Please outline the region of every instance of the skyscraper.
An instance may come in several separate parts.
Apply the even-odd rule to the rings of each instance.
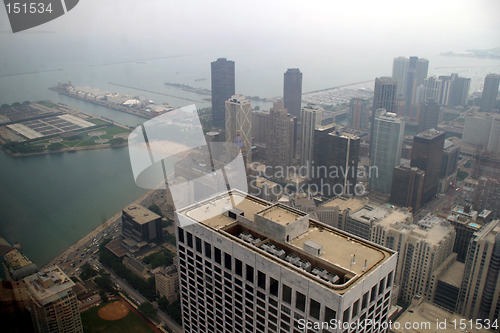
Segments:
[[[350,101],[350,107],[348,116],[349,120],[349,126],[355,129],[360,129],[367,130],[369,127],[369,99],[353,98]]]
[[[427,101],[422,104],[420,108],[418,128],[419,133],[429,129],[433,128],[437,129],[439,118],[440,106],[436,103],[432,101]]]
[[[416,167],[408,167],[400,165],[394,168],[391,190],[390,202],[396,205],[404,207],[411,207],[413,212],[416,212],[420,209],[425,173]]]
[[[445,137],[445,133],[434,129],[430,129],[423,132],[414,137],[412,152],[411,165],[417,167],[425,172],[425,176],[422,200],[422,205],[433,199],[437,192]]]
[[[295,117],[289,115],[284,107],[284,103],[282,101],[274,103],[273,107],[270,111],[268,126],[266,126],[267,131],[266,152],[266,164],[271,170],[271,174],[274,177],[280,176],[282,178],[275,178],[281,182],[287,175],[283,172],[277,173],[278,169],[282,169],[280,171],[286,170],[287,167],[292,165],[292,161],[294,157],[295,129]]]
[[[377,113],[374,121],[372,141],[370,145],[370,166],[376,168],[377,172],[375,175],[371,174],[370,185],[370,190],[388,194],[391,192],[391,187],[393,175],[394,167],[400,163],[402,145],[404,134],[404,128],[405,122],[401,119],[396,117],[396,114],[386,112],[382,108],[374,112]]]
[[[373,134],[373,129],[375,121],[375,116],[376,110],[381,109],[385,109],[387,112],[392,113],[395,111],[395,101],[397,85],[396,81],[389,77],[381,77],[375,79],[374,95],[372,109],[370,131],[370,145],[371,145]]]
[[[392,78],[397,82],[397,93],[396,91],[397,96],[405,96],[406,88],[407,75],[409,68],[409,59],[405,57],[398,57],[393,60]]]
[[[247,162],[251,162],[252,136],[252,110],[250,101],[246,100],[244,96],[240,95],[233,95],[225,103],[226,142],[227,141],[230,147],[235,147],[235,152],[240,148],[246,158]]]
[[[212,102],[212,117],[213,125],[220,128],[223,128],[225,123],[225,101],[235,94],[235,65],[234,61],[229,61],[225,58],[218,58],[217,61],[211,62],[211,80]]]
[[[289,68],[284,74],[284,92],[283,94],[284,106],[292,116],[299,118],[301,117],[302,89],[302,74],[298,68]]]
[[[321,117],[322,111],[320,107],[313,105],[308,105],[302,109],[301,120],[302,125],[301,146],[301,154],[300,165],[308,167],[308,175],[311,175],[311,169],[313,160],[314,142],[314,137],[317,120],[318,117]]]
[[[424,80],[424,100],[429,101],[433,101],[437,103],[439,103],[442,90],[442,84],[443,84],[441,80],[434,76],[433,76]]]
[[[75,284],[58,266],[53,266],[43,270],[24,279],[26,285],[28,289],[28,293],[32,301],[29,309],[33,319],[33,324],[35,328],[36,332],[83,332],[79,309],[79,302],[72,289]]]
[[[203,332],[282,332],[303,331],[303,324],[310,322],[329,322],[336,319],[348,324],[371,317],[382,325],[387,324],[397,256],[395,252],[314,221],[308,214],[281,204],[272,204],[257,198],[234,191],[228,194],[201,202],[177,212],[179,221],[188,220],[199,223],[177,228],[183,328],[186,333]],[[227,207],[231,201],[238,202],[234,207]],[[344,331],[331,327],[330,332]],[[213,218],[211,212],[221,212]],[[382,327],[372,332],[383,332]]]
[[[457,170],[458,162],[460,151],[460,146],[456,144],[455,145],[453,141],[446,139],[444,145],[442,163],[441,162],[440,178],[443,179],[450,176]]]
[[[487,112],[494,112],[495,110],[496,101],[498,93],[500,81],[500,74],[489,74],[485,77],[483,90],[481,100],[480,111]]]
[[[442,84],[441,94],[439,104],[444,105],[457,106],[462,105],[466,105],[468,101],[468,97],[471,79],[458,76],[458,74],[452,74],[449,76],[439,76],[439,80],[441,80]]]
[[[461,314],[469,318],[476,319],[488,319],[491,321],[498,320],[500,313],[500,250],[500,220],[495,220],[486,225],[479,231],[475,233],[468,248],[467,258],[465,264],[465,271],[459,297],[458,310]]]
[[[314,166],[313,181],[316,185],[319,191],[326,197],[332,197],[344,194],[355,195],[355,186],[357,182],[357,170],[359,158],[359,154],[360,138],[354,134],[338,131],[332,126],[323,126],[315,129],[313,160],[314,158]]]

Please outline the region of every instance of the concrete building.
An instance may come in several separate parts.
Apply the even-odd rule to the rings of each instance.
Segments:
[[[341,230],[346,230],[347,222],[350,215],[362,209],[369,202],[367,198],[358,198],[346,196],[340,196],[336,198],[328,201],[323,204],[315,209],[314,211],[319,220],[324,223]]]
[[[468,318],[477,319],[488,319],[492,322],[499,319],[500,313],[500,225],[500,220],[495,220],[486,225],[479,231],[474,234],[469,247],[465,264],[465,271],[459,298],[458,312]]]
[[[357,183],[357,173],[359,157],[360,138],[353,134],[337,130],[335,125],[318,127],[315,131],[313,158],[314,163],[312,177],[318,191],[327,197],[332,197],[344,194],[355,195],[355,187]]]
[[[350,106],[348,115],[349,125],[351,128],[361,130],[369,130],[369,99],[353,98],[350,101]]]
[[[23,279],[28,276],[33,274],[39,269],[36,265],[19,251],[17,248],[13,248],[3,256],[3,265],[5,274],[5,278],[11,284],[15,300],[20,308],[26,307],[29,303],[29,298],[27,292],[26,286]]]
[[[165,297],[168,301],[170,305],[178,299],[180,290],[179,285],[179,276],[177,267],[176,263],[167,267],[159,267],[153,271],[155,279],[155,285],[156,291],[161,297]]]
[[[225,103],[226,113],[225,121],[226,135],[226,143],[236,151],[241,150],[248,163],[252,161],[251,155],[252,151],[252,113],[250,101],[245,99],[245,97],[241,95],[234,95]]]
[[[76,296],[73,291],[75,284],[58,266],[52,266],[43,270],[24,279],[31,300],[31,304],[29,308],[31,314],[34,327],[36,332],[83,332],[82,324],[78,307],[79,303]]]
[[[441,92],[440,97],[439,104],[443,105],[454,106],[462,106],[467,105],[470,85],[471,79],[458,76],[458,74],[452,74],[448,76],[439,76],[439,80],[441,80],[442,84]]]
[[[420,209],[423,190],[423,186],[425,177],[425,173],[416,167],[408,167],[400,165],[394,168],[391,191],[390,202],[401,207],[411,207],[412,212],[416,212]]]
[[[138,243],[144,242],[147,243],[159,243],[163,241],[163,237],[161,223],[161,217],[155,213],[139,205],[133,204],[122,210],[122,233],[125,238],[129,238]]]
[[[485,112],[495,112],[496,101],[499,89],[500,79],[500,75],[496,74],[489,74],[485,77],[480,107],[480,111]]]
[[[293,117],[299,118],[301,117],[302,101],[302,74],[298,68],[289,68],[284,74],[284,92],[283,94],[284,106]]]
[[[431,101],[439,104],[441,96],[443,81],[438,78],[434,76],[432,76],[424,80],[424,100],[427,101]]]
[[[457,260],[460,262],[465,263],[468,247],[472,238],[474,233],[480,230],[485,223],[477,219],[478,213],[477,211],[471,210],[470,206],[463,207],[455,206],[452,210],[447,219],[455,229],[456,235],[453,251],[457,254]]]
[[[474,191],[473,204],[474,209],[480,211],[487,210],[491,211],[493,216],[496,218],[500,218],[500,181],[497,179],[482,177],[478,180],[478,184]]]
[[[252,130],[253,140],[255,144],[265,145],[268,140],[269,133],[268,130],[268,126],[270,119],[270,112],[265,110],[252,110]]]
[[[278,203],[273,205],[257,198],[234,191],[178,211],[178,246],[183,326],[185,333],[202,332],[232,332],[301,331],[302,324],[309,322],[329,322],[336,319],[349,324],[358,320],[372,319],[384,323],[388,321],[395,266],[397,258],[396,253],[313,220],[307,214]],[[322,327],[326,332],[343,332],[344,328]],[[384,328],[378,328],[372,332],[382,332]],[[231,207],[227,207],[231,202],[236,203]],[[214,216],[212,210],[219,213]]]
[[[219,128],[223,128],[225,124],[225,103],[231,96],[235,94],[235,62],[228,60],[225,58],[218,58],[217,60],[211,63],[211,81],[212,103],[212,117],[213,125]]]
[[[410,306],[405,311],[393,324],[389,331],[391,333],[418,333],[422,332],[433,333],[455,333],[460,330],[460,323],[466,323],[466,332],[471,333],[481,333],[485,330],[478,326],[470,327],[469,322],[465,318],[442,307],[425,300],[426,298],[416,295],[412,301]]]
[[[308,168],[308,175],[311,175],[311,171],[313,159],[314,145],[314,139],[315,129],[317,125],[317,119],[322,117],[322,109],[318,106],[310,104],[303,108],[302,107],[301,122],[302,123],[301,136],[300,165]]]
[[[370,166],[377,169],[377,174],[370,177],[370,190],[379,192],[390,195],[394,168],[400,163],[402,146],[404,134],[404,130],[405,122],[393,113],[385,112],[385,110],[377,110],[372,129],[372,137],[370,147]]]
[[[267,122],[266,159],[266,165],[269,166],[271,175],[273,175],[273,179],[280,181],[284,181],[287,176],[286,172],[283,172],[287,167],[292,165],[295,153],[296,131],[295,133],[296,123],[296,118],[288,114],[283,102],[274,103],[273,107],[270,111],[270,115]]]
[[[452,312],[455,312],[457,307],[460,290],[465,269],[465,264],[456,260],[456,252],[454,254],[448,257],[445,261],[433,274],[435,277],[432,282],[434,286],[434,292],[431,299],[436,304]]]
[[[457,170],[458,163],[458,159],[460,154],[460,146],[454,143],[454,141],[446,139],[444,143],[442,160],[439,178],[443,179],[448,177],[454,174]]]
[[[409,304],[415,295],[420,295],[428,299],[432,299],[434,285],[435,273],[441,265],[452,253],[455,236],[455,230],[444,220],[432,215],[428,215],[411,225],[402,223],[393,217],[383,219],[374,224],[371,236],[371,241],[399,252],[398,263],[395,283],[399,285],[399,300],[401,304]]]
[[[483,113],[476,113],[472,114],[468,114],[465,118],[464,128],[462,138],[463,143],[471,144],[478,147],[478,149],[482,150],[487,148],[491,134],[491,130],[494,118],[491,114]],[[499,119],[500,122],[500,116]]]
[[[416,167],[425,172],[424,185],[422,197],[422,205],[433,199],[437,193],[439,177],[441,167],[443,151],[445,137],[445,133],[434,129],[430,129],[423,132],[414,137],[412,152],[411,165],[412,167]]]

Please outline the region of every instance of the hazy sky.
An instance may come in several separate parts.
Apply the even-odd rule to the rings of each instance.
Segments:
[[[67,14],[47,24],[13,35],[8,24],[5,8],[0,9],[0,43],[7,46],[19,35],[40,32],[52,32],[77,38],[89,43],[100,40],[129,47],[135,43],[150,43],[152,49],[178,49],[249,48],[269,48],[294,45],[299,48],[315,46],[320,51],[327,51],[331,48],[343,48],[363,44],[369,49],[377,50],[385,48],[401,49],[416,53],[423,48],[436,52],[452,50],[461,51],[467,48],[490,48],[500,46],[500,0],[430,0],[408,1],[395,0],[313,1],[253,1],[159,0],[144,1],[134,0],[80,0],[79,4]]]

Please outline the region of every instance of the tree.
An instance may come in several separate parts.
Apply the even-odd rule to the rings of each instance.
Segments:
[[[89,263],[85,263],[85,264],[81,266],[81,269],[80,278],[84,281],[97,275],[97,271],[93,269],[91,265]]]
[[[158,215],[163,216],[163,215],[160,208],[155,204],[153,204],[149,206],[148,209],[153,212],[157,214]]]
[[[149,302],[145,302],[141,304],[140,304],[138,308],[138,309],[144,316],[148,317],[152,317],[156,315],[157,311],[157,309]]]

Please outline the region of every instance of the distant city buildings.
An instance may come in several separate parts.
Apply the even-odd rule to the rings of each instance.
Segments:
[[[212,119],[214,127],[224,128],[225,122],[225,103],[231,96],[235,94],[235,62],[228,60],[225,58],[218,58],[217,60],[211,63],[211,81],[212,103]]]
[[[477,113],[466,114],[462,140],[463,142],[474,146],[479,151],[485,151],[495,153],[500,153],[500,115],[496,114],[477,112]]]
[[[405,124],[403,120],[397,117],[396,114],[387,112],[382,109],[374,111],[376,115],[374,119],[372,138],[370,146],[370,166],[375,168],[376,172],[370,176],[370,189],[381,193],[388,194],[391,192],[391,187],[393,175],[394,167],[400,163],[402,145],[404,134],[404,128]]]
[[[167,267],[159,267],[153,271],[155,279],[155,285],[156,291],[161,297],[165,297],[168,301],[170,305],[178,299],[180,290],[179,285],[179,276],[176,263]]]
[[[422,205],[432,200],[437,193],[438,188],[438,184],[441,166],[443,151],[445,137],[445,133],[434,129],[430,129],[421,133],[414,137],[412,152],[411,165],[412,167],[416,167],[425,172],[424,185],[422,199]]]
[[[427,101],[422,103],[420,107],[419,119],[418,126],[418,133],[419,133],[432,128],[437,129],[438,127],[440,107],[436,102],[431,101]]]
[[[496,110],[497,95],[498,95],[500,80],[500,74],[488,74],[485,78],[484,83],[483,90],[481,98],[480,111],[485,112],[495,112]]]
[[[460,152],[460,146],[456,144],[450,139],[446,139],[444,144],[442,160],[440,174],[440,179],[446,178],[454,174],[457,170]]]
[[[270,111],[266,127],[266,163],[270,168],[269,172],[275,180],[283,181],[288,175],[283,170],[292,165],[295,153],[296,131],[296,118],[288,114],[283,102],[276,102]]]
[[[226,116],[225,117],[226,141],[233,151],[237,152],[241,150],[247,162],[252,162],[252,115],[251,102],[241,95],[232,95],[225,103]]]
[[[458,76],[458,74],[452,74],[448,76],[439,76],[439,80],[441,80],[442,84],[440,100],[440,105],[455,106],[465,106],[468,101],[470,85],[471,79]]]
[[[284,106],[293,117],[299,118],[301,117],[302,101],[302,74],[298,68],[289,68],[284,74],[284,92],[283,94]]]
[[[349,113],[348,114],[349,126],[354,129],[365,130],[369,130],[369,100],[360,98],[352,98],[350,101]]]
[[[311,173],[311,168],[313,163],[314,141],[314,136],[318,118],[322,117],[322,110],[319,106],[313,105],[308,105],[302,108],[301,120],[302,126],[300,160],[300,165],[308,168],[308,175],[312,174]]]
[[[33,275],[29,276],[24,279],[31,301],[29,309],[36,332],[83,332],[79,309],[79,302],[73,290],[74,283],[58,266],[51,266]]]

